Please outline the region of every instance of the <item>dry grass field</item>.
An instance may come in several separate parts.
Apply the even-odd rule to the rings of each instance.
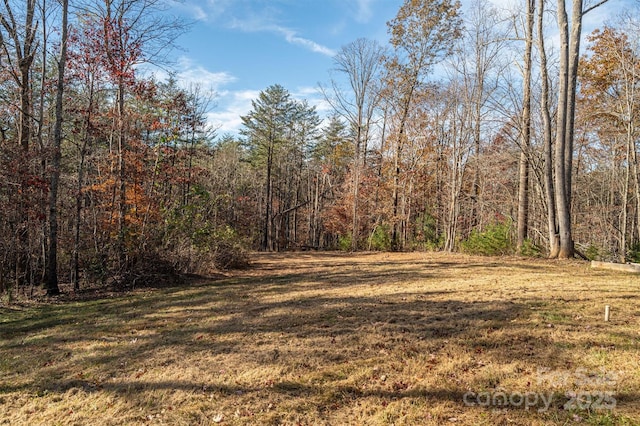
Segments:
[[[298,253],[294,254],[255,254],[251,270],[171,288],[145,289],[108,297],[0,307],[0,424],[51,425],[424,425],[460,424],[465,425],[639,425],[640,417],[640,277],[589,268],[586,263],[506,258],[487,258],[431,253],[385,254]],[[611,305],[611,321],[603,322],[604,306]]]

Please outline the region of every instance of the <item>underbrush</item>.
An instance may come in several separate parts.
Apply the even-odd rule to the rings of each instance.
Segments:
[[[512,222],[502,222],[487,226],[484,230],[473,229],[467,240],[460,242],[461,249],[464,253],[488,256],[496,256],[513,254],[515,251],[515,246],[511,237]]]

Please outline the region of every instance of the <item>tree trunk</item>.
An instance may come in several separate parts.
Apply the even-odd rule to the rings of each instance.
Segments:
[[[394,155],[394,159],[393,196],[393,217],[392,215],[393,225],[391,243],[391,250],[396,251],[400,250],[398,231],[399,225],[398,215],[399,201],[399,195],[400,167],[401,141],[402,133],[400,133],[397,140],[396,149]]]
[[[470,227],[469,232],[481,224],[480,219],[481,215],[480,206],[480,187],[481,167],[480,163],[482,126],[481,127],[482,116],[483,96],[485,89],[485,74],[482,68],[482,62],[480,59],[480,54],[476,52],[476,84],[477,84],[476,93],[477,98],[474,103],[474,120],[473,127],[474,155],[475,163],[473,180],[472,184],[471,209]],[[479,50],[476,44],[476,51]]]
[[[117,135],[118,155],[117,159],[118,163],[118,180],[119,184],[118,191],[118,221],[117,225],[118,231],[118,255],[120,272],[126,271],[127,266],[126,239],[126,213],[127,209],[126,190],[125,150],[125,135],[124,116],[125,112],[124,101],[124,91],[125,85],[121,76],[118,86],[117,101],[117,124],[118,128]]]
[[[352,215],[352,229],[351,250],[355,252],[358,248],[358,233],[359,235],[358,226],[358,208],[359,186],[359,167],[358,162],[354,163],[353,178],[353,192]]]
[[[398,219],[399,197],[399,186],[401,171],[401,159],[406,123],[408,119],[411,105],[418,82],[418,72],[414,72],[409,83],[409,90],[405,95],[401,117],[397,139],[397,144],[394,159],[394,175],[393,198],[393,226],[391,244],[392,251],[398,251],[403,248],[399,241],[399,231],[398,227],[400,226]]]
[[[56,295],[60,293],[58,284],[57,263],[58,224],[57,205],[60,173],[63,109],[64,79],[66,63],[68,24],[68,0],[62,0],[62,29],[60,51],[60,56],[58,62],[58,68],[54,132],[52,168],[49,197],[49,244],[47,281],[46,286],[48,295]]]
[[[526,0],[527,4],[527,17],[525,45],[524,74],[524,87],[521,137],[521,154],[520,158],[518,208],[518,222],[517,249],[519,253],[522,250],[525,240],[528,236],[529,204],[529,158],[531,131],[531,95],[532,53],[535,0]]]
[[[544,0],[537,0],[538,4],[537,19],[537,29],[538,35],[537,42],[540,59],[541,81],[541,110],[543,122],[544,168],[544,186],[547,209],[547,226],[549,242],[549,258],[556,258],[559,253],[559,238],[557,226],[556,206],[553,169],[553,142],[551,126],[551,117],[549,101],[550,92],[549,87],[549,78],[545,43],[543,34],[544,16]]]
[[[21,185],[22,197],[18,206],[18,217],[25,218],[28,200],[25,178],[29,172],[27,158],[31,137],[31,130],[32,112],[30,76],[34,55],[34,44],[38,26],[34,19],[35,15],[35,0],[26,0],[25,20],[23,29],[19,28],[9,4],[5,1],[6,14],[0,14],[2,18],[1,22],[12,42],[15,50],[16,60],[18,70],[17,75],[13,74],[19,89],[20,105],[18,123],[18,141],[25,156],[25,162],[19,166],[22,179]],[[30,281],[29,275],[29,222],[25,219],[19,223],[17,233],[17,254],[15,274],[16,285],[19,287]],[[8,54],[9,44],[3,38],[4,49]]]
[[[72,266],[73,277],[72,278],[74,291],[80,291],[80,286],[79,280],[80,268],[79,256],[80,248],[80,233],[83,195],[82,192],[84,177],[86,154],[86,150],[89,142],[91,121],[94,97],[94,82],[92,78],[90,81],[87,111],[85,119],[83,140],[79,152],[79,160],[77,174],[76,199],[76,215],[74,227],[74,242]],[[157,170],[157,162],[154,168],[154,175],[153,179],[155,179],[155,170]],[[147,214],[150,208],[148,205]],[[154,182],[152,180],[152,188]]]
[[[450,184],[450,195],[448,211],[448,217],[446,229],[445,244],[444,251],[453,252],[456,244],[457,224],[460,206],[459,200],[461,188],[461,182],[463,173],[462,166],[462,142],[457,139],[462,139],[462,131],[458,129],[456,113],[453,112],[452,120],[451,139],[453,145],[452,150]]]
[[[270,234],[272,218],[271,220],[272,200],[272,188],[271,181],[273,157],[273,138],[270,136],[267,149],[267,170],[265,194],[265,204],[263,238],[261,246],[261,251],[270,251],[271,243],[271,232]]]
[[[635,194],[636,206],[636,223],[638,236],[640,236],[640,218],[637,217],[640,215],[640,168],[638,162],[638,157],[635,140],[631,139],[630,142],[630,150],[632,167],[631,171],[633,175],[634,181]],[[635,130],[631,130],[631,134],[635,134]]]
[[[620,220],[620,248],[619,259],[622,264],[626,262],[627,239],[628,225],[629,194],[631,174],[631,145],[633,142],[627,138],[626,142],[625,175],[623,184],[622,205],[622,216]]]
[[[554,159],[555,163],[555,191],[560,242],[560,246],[558,254],[558,258],[572,258],[574,253],[571,224],[571,193],[570,189],[572,168],[572,160],[566,157],[573,157],[573,129],[569,130],[569,126],[573,125],[573,117],[576,106],[569,103],[575,100],[575,96],[570,96],[569,90],[575,90],[575,85],[570,84],[572,80],[571,72],[576,70],[571,65],[574,61],[573,55],[577,56],[578,52],[572,49],[578,45],[570,41],[568,17],[565,6],[565,0],[558,0],[558,9],[557,14],[560,33],[560,62],[558,92],[558,104],[556,142]],[[574,13],[581,14],[581,0],[574,0],[574,9],[578,3],[580,9]],[[573,38],[574,31],[570,34]]]
[[[359,231],[358,228],[358,217],[357,213],[358,209],[359,185],[359,176],[360,162],[359,164],[362,132],[362,126],[358,124],[356,139],[356,144],[354,152],[353,173],[353,184],[352,223],[352,229],[351,250],[355,252],[358,248]],[[358,114],[359,119],[359,123],[361,123],[362,112],[360,110]]]

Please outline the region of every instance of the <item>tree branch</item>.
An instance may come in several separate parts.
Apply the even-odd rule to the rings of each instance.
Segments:
[[[587,8],[583,10],[583,15],[584,15],[593,10],[608,2],[608,0],[602,0],[600,1],[594,5]]]

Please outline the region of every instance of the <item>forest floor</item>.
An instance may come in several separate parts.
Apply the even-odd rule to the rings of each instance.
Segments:
[[[490,258],[434,253],[367,253],[354,255],[337,253],[291,253],[254,255],[252,269],[171,288],[141,289],[125,294],[82,300],[60,300],[0,307],[0,424],[123,425],[265,425],[419,425],[426,424],[503,425],[583,424],[606,425],[640,425],[640,278],[622,273],[589,269],[588,263],[506,258]],[[603,322],[605,305],[611,305],[611,321]]]

